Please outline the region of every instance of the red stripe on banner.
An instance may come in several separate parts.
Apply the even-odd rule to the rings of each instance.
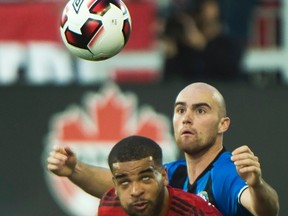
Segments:
[[[52,3],[25,3],[19,4],[15,3],[7,4],[0,4],[0,26],[2,26],[2,30],[0,34],[0,40],[9,41],[19,41],[23,42],[34,41],[54,41],[58,42],[61,40],[59,31],[60,23],[60,19],[63,8],[66,3],[62,2],[58,3],[54,2]]]
[[[259,38],[260,36],[259,41],[260,48],[261,47],[265,47],[267,45],[267,41],[266,28],[267,27],[266,24],[265,18],[261,18],[260,20],[259,18],[259,31],[260,33]]]
[[[63,8],[67,2],[65,1],[60,2],[29,3],[12,3],[0,4],[0,25],[2,29],[0,32],[0,41],[18,41],[22,42],[37,41],[44,41],[61,42],[61,38],[59,30]],[[129,2],[125,3],[130,12],[132,20],[132,32],[129,40],[124,49],[127,50],[146,50],[153,49],[155,44],[155,31],[153,27],[155,25],[156,17],[155,3],[151,1],[139,1],[135,2]]]
[[[113,78],[117,83],[127,83],[131,82],[135,83],[147,83],[154,82],[160,80],[160,76],[159,71],[158,71],[151,69],[116,69]]]

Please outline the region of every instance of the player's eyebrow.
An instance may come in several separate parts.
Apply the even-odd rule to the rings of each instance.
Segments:
[[[193,109],[203,106],[205,106],[211,109],[211,107],[208,103],[204,102],[202,102],[198,103],[192,104]],[[184,106],[188,105],[184,102],[178,101],[180,102],[176,102],[174,106],[175,107],[179,105]]]
[[[155,170],[151,167],[148,168],[143,170],[141,170],[138,174],[138,175],[147,173],[151,173]],[[115,179],[119,180],[120,179],[128,177],[128,174],[124,173],[119,173],[121,174],[115,174]]]
[[[115,174],[115,179],[119,179],[124,178],[128,176],[128,174],[122,173],[120,174]]]
[[[151,167],[148,168],[139,172],[139,174],[150,173],[151,173],[155,170]]]
[[[195,110],[196,108],[204,106],[209,108],[210,110],[211,108],[211,107],[208,103],[202,102],[204,103],[197,103],[192,105],[192,106]]]
[[[178,101],[180,102],[176,102],[174,106],[175,107],[179,105],[182,105],[183,106],[187,104],[184,102]]]

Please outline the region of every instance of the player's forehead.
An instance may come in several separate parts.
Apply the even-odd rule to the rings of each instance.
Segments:
[[[178,95],[176,99],[175,104],[186,104],[186,105],[203,103],[212,104],[215,102],[216,102],[215,93],[213,90],[205,86],[195,86],[191,85],[193,86],[188,86],[181,91]]]
[[[138,160],[136,160],[124,162],[119,162],[113,163],[113,174],[116,175],[124,174],[129,175],[137,175],[144,171],[145,170],[153,169],[155,168],[155,164],[152,156],[151,156]]]

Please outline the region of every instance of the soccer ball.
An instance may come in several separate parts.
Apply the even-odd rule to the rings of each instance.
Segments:
[[[104,60],[114,56],[122,50],[128,41],[131,31],[131,19],[128,8],[126,6],[121,0],[70,0],[65,7],[62,14],[60,30],[62,40],[71,53],[83,59],[94,61]]]

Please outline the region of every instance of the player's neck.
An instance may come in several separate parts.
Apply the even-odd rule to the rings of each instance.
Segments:
[[[205,153],[196,155],[193,155],[185,153],[185,157],[187,164],[187,170],[190,184],[193,184],[194,182],[198,177],[211,163],[220,152],[223,148],[222,144],[220,145],[215,145],[208,149]]]

